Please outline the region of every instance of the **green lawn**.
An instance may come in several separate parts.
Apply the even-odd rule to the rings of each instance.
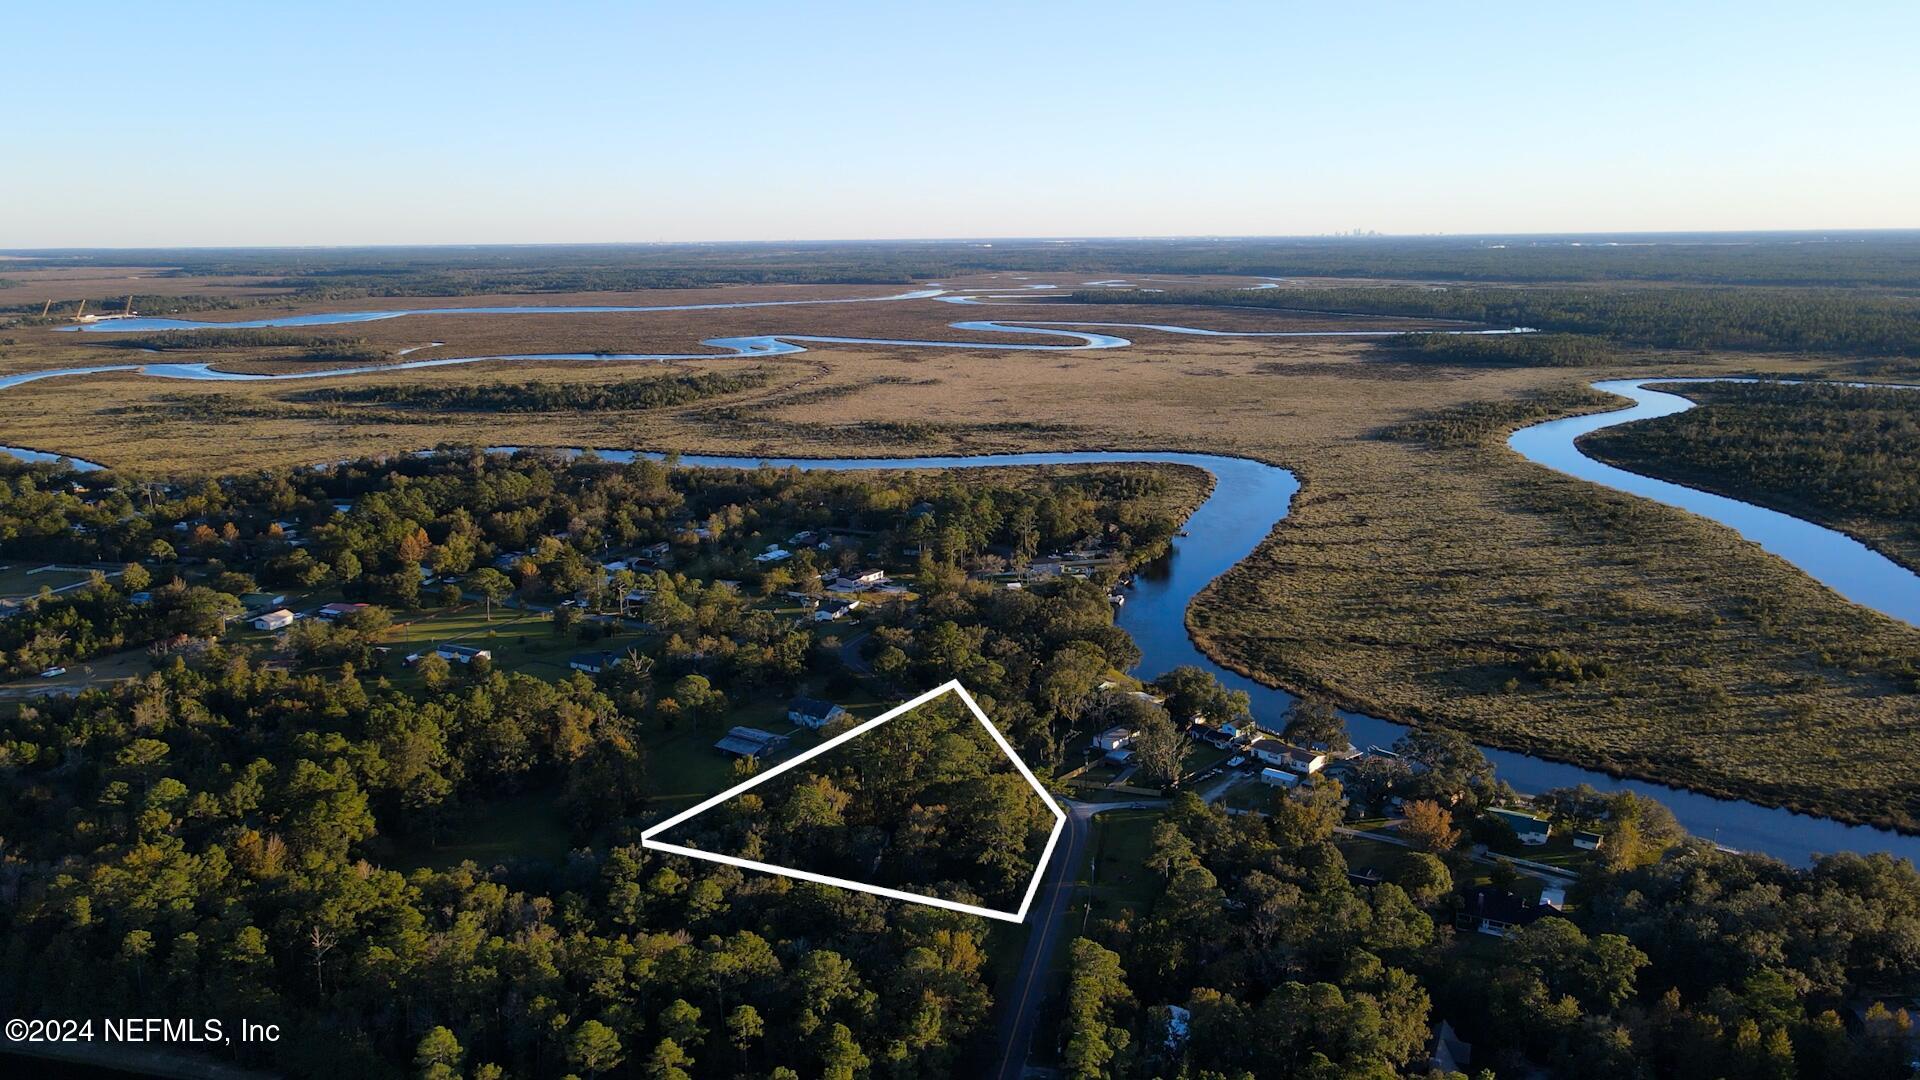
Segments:
[[[484,868],[512,858],[562,861],[571,849],[571,831],[560,811],[558,790],[549,788],[496,798],[472,808],[444,828],[438,846],[429,846],[423,839],[401,845],[395,860],[402,867],[444,870],[470,859]]]
[[[1093,832],[1090,842],[1092,886],[1096,914],[1111,914],[1126,905],[1143,912],[1162,891],[1163,882],[1143,865],[1152,851],[1152,832],[1162,813],[1155,810],[1115,810],[1097,815],[1093,820]]]
[[[1278,789],[1260,781],[1257,776],[1249,776],[1230,789],[1220,801],[1223,805],[1241,810],[1266,811],[1271,809]]]
[[[1182,762],[1185,777],[1191,777],[1223,763],[1231,757],[1233,752],[1196,740],[1189,740]]]
[[[35,574],[28,572],[50,563],[43,561],[9,560],[0,567],[0,598],[25,598],[37,595],[43,586],[55,590],[90,579],[90,572],[53,571]]]
[[[1377,871],[1384,879],[1392,881],[1398,879],[1412,854],[1409,850],[1390,844],[1345,837],[1335,842],[1345,858],[1350,872],[1363,873],[1368,870]]]
[[[647,640],[647,635],[623,628],[617,635],[584,643],[575,632],[555,634],[548,613],[496,607],[489,622],[484,604],[470,604],[455,608],[396,614],[396,625],[386,642],[393,650],[396,660],[410,653],[425,653],[444,642],[491,650],[496,667],[503,671],[523,673],[548,680],[562,679],[572,673],[567,663],[574,654],[606,651],[618,653]],[[396,683],[410,687],[417,681],[409,670],[395,678]]]

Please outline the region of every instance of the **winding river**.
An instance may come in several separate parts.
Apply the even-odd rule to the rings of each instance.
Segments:
[[[1192,516],[1169,558],[1139,576],[1115,619],[1138,643],[1143,657],[1134,674],[1147,680],[1178,666],[1194,665],[1212,673],[1226,686],[1249,693],[1257,719],[1277,728],[1294,698],[1220,666],[1195,647],[1185,628],[1185,613],[1195,594],[1250,553],[1286,514],[1299,483],[1288,470],[1248,459],[1196,453],[1115,451],[888,458],[815,459],[680,455],[680,464],[698,467],[754,468],[763,464],[812,470],[947,469],[1003,466],[1144,463],[1186,465],[1204,469],[1217,479],[1213,492]],[[1839,851],[1887,852],[1920,861],[1920,838],[1640,781],[1619,779],[1600,772],[1508,751],[1483,748],[1502,778],[1524,793],[1586,783],[1604,791],[1631,790],[1664,803],[1692,833],[1734,848],[1764,852],[1792,862],[1805,862],[1815,853]],[[1389,745],[1407,730],[1403,725],[1363,714],[1344,712],[1355,745]],[[598,449],[601,458],[621,462],[662,454]]]
[[[1292,702],[1291,696],[1218,666],[1195,647],[1185,630],[1185,612],[1197,592],[1253,551],[1287,513],[1298,483],[1282,468],[1242,458],[1177,452],[1063,452],[953,457],[782,459],[681,455],[684,465],[749,468],[764,464],[826,470],[961,468],[1041,464],[1158,463],[1194,466],[1210,472],[1218,481],[1163,564],[1140,576],[1116,620],[1138,643],[1144,655],[1137,674],[1148,679],[1180,665],[1196,665],[1251,696],[1257,718],[1276,725]],[[1634,402],[1622,410],[1543,423],[1515,432],[1508,445],[1530,460],[1576,477],[1675,506],[1726,524],[1857,603],[1920,625],[1920,578],[1842,534],[1770,510],[1607,466],[1582,454],[1575,441],[1588,432],[1693,408],[1686,398],[1645,388],[1645,383],[1712,380],[1630,379],[1593,384]],[[1400,331],[1230,332],[1154,323],[956,321],[951,328],[973,333],[1013,333],[1067,337],[1071,343],[1052,344],[778,335],[706,339],[702,344],[721,352],[701,354],[534,354],[458,357],[274,375],[222,372],[206,364],[131,364],[34,372],[0,379],[0,390],[38,379],[132,370],[153,377],[212,381],[305,379],[502,360],[693,360],[716,356],[777,356],[803,352],[805,343],[1038,351],[1126,348],[1131,341],[1102,331],[1128,329],[1220,337],[1388,336]],[[1803,862],[1816,853],[1842,850],[1891,852],[1920,862],[1920,838],[1607,775],[1506,750],[1487,750],[1501,777],[1523,792],[1586,783],[1602,790],[1632,790],[1664,802],[1691,832],[1732,847]],[[422,314],[494,314],[682,310],[921,299],[980,301],[925,290],[892,297],[656,307],[427,309],[290,316],[231,324],[154,319],[117,320],[80,327],[85,333],[338,324]],[[1355,744],[1391,744],[1406,728],[1379,718],[1346,713]],[[51,452],[0,447],[0,451],[40,460],[57,459]],[[635,451],[601,450],[605,460],[633,460]],[[1455,333],[1520,333],[1516,328]]]

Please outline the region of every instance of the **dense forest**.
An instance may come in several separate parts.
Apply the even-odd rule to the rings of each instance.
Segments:
[[[305,403],[350,404],[381,404],[405,409],[443,412],[529,413],[536,412],[640,410],[670,407],[766,386],[775,372],[763,367],[740,371],[676,374],[603,383],[586,383],[531,380],[513,383],[449,384],[395,384],[321,388],[288,394],[284,400]]]
[[[298,332],[275,328],[238,328],[225,330],[172,330],[141,334],[113,334],[99,340],[89,339],[88,343],[133,351],[197,353],[226,350],[279,350],[272,357],[308,361],[371,363],[392,359],[395,354],[391,349],[373,345],[364,339]]]
[[[1115,289],[1074,292],[1074,303],[1187,305],[1196,304],[1455,319],[1498,326],[1595,335],[1620,344],[1675,348],[1821,352],[1854,355],[1920,356],[1920,298],[1831,289],[1737,289],[1690,287],[1634,288],[1553,288],[1373,286],[1249,291],[1244,289],[1152,292]]]
[[[17,468],[7,479],[5,552],[72,542],[81,523],[99,553],[145,560],[0,622],[11,650],[110,647],[60,639],[76,617],[127,647],[163,635],[151,676],[19,707],[0,726],[0,884],[6,895],[0,998],[16,1014],[169,1008],[282,1022],[288,1037],[245,1058],[302,1075],[436,1075],[965,1076],[990,1002],[984,924],[847,893],[646,853],[634,844],[660,790],[682,782],[650,768],[653,741],[689,726],[712,729],[731,695],[786,695],[808,679],[849,686],[840,648],[769,614],[753,597],[821,590],[821,579],[864,559],[863,543],[920,551],[913,576],[924,602],[883,620],[870,663],[882,679],[967,676],[989,711],[1038,754],[1069,739],[1096,681],[1137,660],[1100,587],[1071,577],[1017,592],[973,580],[959,566],[1076,542],[1145,555],[1172,533],[1164,479],[1146,470],[1010,472],[1001,483],[919,474],[839,475],[777,470],[692,470],[524,455],[404,459],[121,491],[94,475],[83,492],[52,468]],[[644,591],[645,655],[598,675],[547,681],[480,659],[456,669],[430,655],[399,683],[377,647],[392,617],[462,597],[422,596],[419,565],[464,574],[471,593],[530,601],[583,594],[587,610]],[[467,827],[488,802],[524,791],[553,792],[579,844],[571,859],[428,871],[411,854]],[[332,627],[313,620],[286,631],[269,658],[221,633],[254,578],[381,601]],[[970,822],[1021,829],[998,790],[965,783],[939,813],[949,842]],[[857,539],[768,567],[747,557],[774,524]],[[608,540],[673,548],[675,570],[605,575],[588,555]],[[593,643],[603,627],[556,606],[552,631]],[[296,548],[279,529],[280,516],[311,531],[313,545]],[[941,780],[931,776],[903,796],[932,799]],[[972,859],[1008,870],[990,842]]]
[[[186,329],[155,331],[148,333],[118,333],[87,339],[88,344],[139,351],[172,352],[196,352],[229,349],[284,348],[323,349],[366,345],[365,340],[321,333],[308,333],[275,327],[240,327],[228,329]]]
[[[703,850],[1009,911],[1016,910],[1038,867],[1039,855],[1056,820],[1006,756],[954,694],[948,694],[922,705],[663,834],[658,839]],[[831,727],[828,735],[852,724],[850,718]]]
[[[1382,1078],[1425,1073],[1430,1026],[1445,1018],[1471,1047],[1472,1073],[1480,1077],[1901,1079],[1912,1075],[1911,1018],[1872,995],[1907,992],[1920,974],[1920,878],[1911,865],[1881,856],[1828,856],[1806,871],[1684,839],[1661,807],[1628,794],[1605,798],[1583,788],[1554,792],[1540,801],[1575,820],[1605,821],[1607,860],[1580,881],[1571,910],[1531,921],[1497,942],[1455,926],[1460,903],[1454,879],[1469,870],[1460,823],[1498,789],[1482,757],[1445,734],[1416,736],[1397,747],[1421,769],[1399,780],[1409,815],[1428,823],[1387,878],[1353,876],[1340,836],[1342,792],[1333,781],[1275,800],[1266,812],[1232,814],[1183,794],[1156,829],[1141,871],[1154,875],[1159,898],[1100,920],[1071,947],[1072,972],[1062,1025],[1067,1074],[1075,1080],[1150,1076]],[[1183,1033],[1169,1024],[1174,1006],[1187,1010]]]
[[[283,1039],[221,1053],[300,1076],[907,1077],[981,1075],[992,1037],[999,950],[1019,947],[975,918],[643,850],[637,832],[681,804],[672,800],[737,701],[779,701],[805,687],[884,700],[958,677],[1037,772],[1061,771],[1090,734],[1120,722],[1138,730],[1142,783],[1173,784],[1191,720],[1246,723],[1247,698],[1188,668],[1126,693],[1139,650],[1113,620],[1111,575],[1158,553],[1197,496],[1189,481],[1149,468],[842,474],[459,452],[193,481],[66,473],[54,466],[7,466],[0,494],[0,555],[121,564],[0,621],[14,671],[89,651],[153,648],[150,672],[74,695],[9,704],[0,729],[0,1003],[13,1016],[186,1014],[279,1022]],[[1345,772],[1231,811],[1184,792],[1169,801],[1134,867],[1153,887],[1073,928],[1063,993],[1044,1006],[1062,1070],[1072,1078],[1380,1077],[1424,1073],[1431,1028],[1443,1019],[1473,1044],[1473,1070],[1494,1075],[1905,1077],[1911,1024],[1897,1004],[1920,986],[1920,877],[1907,863],[1842,855],[1802,869],[1688,840],[1656,803],[1579,789],[1548,794],[1534,807],[1602,842],[1565,908],[1495,942],[1459,923],[1471,881],[1515,882],[1468,846],[1512,844],[1483,810],[1515,798],[1464,735],[1427,728]],[[1002,790],[983,742],[934,720],[907,726],[810,778],[776,809],[715,819],[743,842],[777,850],[812,827],[846,828],[848,858],[924,880],[1014,881],[1033,829],[1031,791]],[[638,597],[625,661],[595,674],[530,675],[508,654],[454,666],[430,654],[401,672],[383,648],[401,622],[436,608],[534,604],[547,633],[594,647]],[[774,612],[878,554],[912,593],[863,615],[858,643]],[[568,853],[443,864],[431,852],[527,811],[524,797],[558,809]],[[371,606],[262,638],[224,629],[252,587],[328,589]],[[1114,553],[1099,581],[1063,576],[1010,589],[996,574],[1036,553],[1091,544]],[[1410,850],[1351,839],[1338,827],[1395,811]],[[663,544],[671,565],[608,570],[602,552]],[[1332,741],[1331,709],[1301,707],[1287,737]],[[798,530],[833,539],[772,564],[752,556]]]
[[[1911,560],[1920,547],[1920,391],[1855,387],[1834,384],[1708,383],[1656,386],[1697,401],[1701,408],[1599,432],[1582,439],[1581,448],[1597,457],[1632,470],[1706,488],[1843,527],[1863,524],[1896,543],[1895,552]]]
[[[1535,333],[1518,335],[1480,335],[1414,334],[1388,340],[1375,347],[1399,360],[1471,367],[1567,367],[1596,366],[1618,359],[1617,354],[1595,338],[1572,334]]]

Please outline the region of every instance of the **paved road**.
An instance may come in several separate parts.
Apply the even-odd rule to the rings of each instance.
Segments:
[[[871,632],[863,632],[843,641],[839,651],[840,661],[853,673],[864,676],[872,674],[871,666],[862,654],[862,648]]]
[[[1075,878],[1085,859],[1092,816],[1109,810],[1160,807],[1166,804],[1158,801],[1086,803],[1062,800],[1068,815],[1066,826],[1028,918],[1030,932],[1007,998],[1001,1004],[991,1075],[998,1080],[1020,1080],[1031,1052],[1040,1007],[1047,992],[1046,979],[1048,962],[1063,931],[1063,927],[1076,886]]]

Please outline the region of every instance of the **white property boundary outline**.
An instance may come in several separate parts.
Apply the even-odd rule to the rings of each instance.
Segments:
[[[641,832],[643,848],[839,887],[907,902],[926,905],[1016,923],[1024,921],[1067,820],[1066,812],[1049,794],[957,678],[936,687],[789,760]],[[682,846],[654,839],[659,834],[694,817],[948,692],[955,692],[1046,805],[1055,820],[1018,910],[1011,912],[939,898]]]

